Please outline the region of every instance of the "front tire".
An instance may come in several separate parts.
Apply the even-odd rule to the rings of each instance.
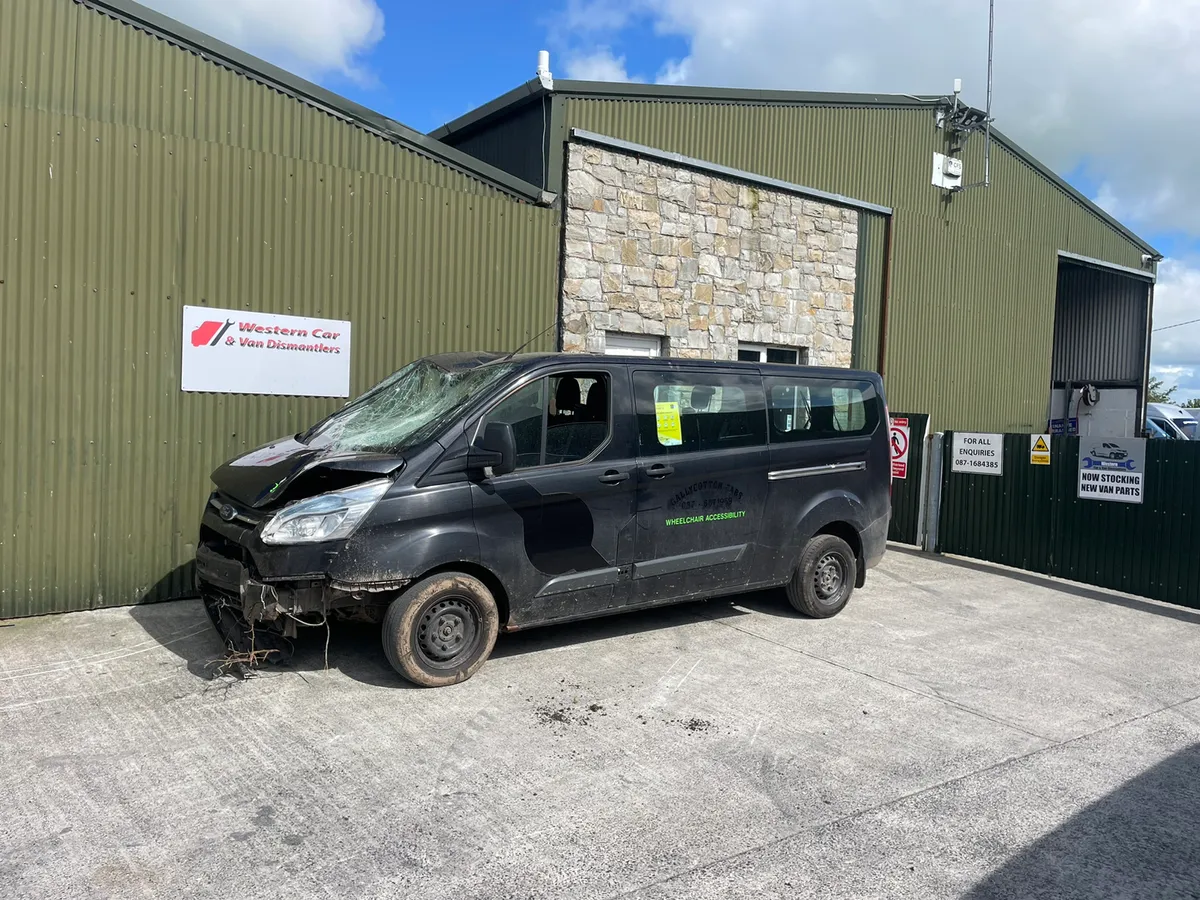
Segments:
[[[480,580],[462,573],[447,572],[431,576],[415,584],[390,604],[383,622],[383,646],[389,662],[398,673],[414,684],[425,687],[438,687],[459,683],[468,679],[482,666],[492,651],[498,634],[499,615],[493,594]]]
[[[815,618],[828,618],[840,612],[849,600],[857,580],[857,560],[853,551],[845,541],[835,535],[821,534],[811,539],[803,551],[798,567],[786,589],[788,598],[793,607],[802,614]]]

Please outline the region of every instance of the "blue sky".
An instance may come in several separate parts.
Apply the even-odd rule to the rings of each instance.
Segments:
[[[337,74],[319,79],[346,96],[426,133],[534,77],[537,52],[543,48],[552,52],[552,68],[559,77],[581,74],[578,66],[597,50],[607,48],[622,56],[627,71],[653,80],[665,61],[685,56],[688,44],[681,36],[657,33],[644,15],[631,16],[609,32],[602,44],[590,45],[565,16],[567,6],[516,0],[504,3],[467,0],[453,3],[409,5],[401,0],[374,0],[385,16],[385,37],[369,52],[359,56],[369,76],[360,80]]]
[[[538,49],[550,49],[556,78],[620,79],[787,89],[943,93],[961,76],[967,103],[984,106],[988,10],[983,0],[845,0],[833,5],[812,0],[459,0],[437,4],[384,0],[141,0],[179,19],[307,77],[421,131],[430,131],[533,77]],[[1194,148],[1200,145],[1200,0],[999,0],[996,20],[995,113],[999,127],[1166,254],[1156,295],[1156,326],[1200,317],[1200,172]],[[1153,369],[1187,396],[1200,396],[1200,324],[1155,335]]]

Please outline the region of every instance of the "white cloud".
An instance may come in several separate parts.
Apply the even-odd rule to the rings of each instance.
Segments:
[[[1166,260],[1161,265],[1159,282],[1155,288],[1154,325],[1151,360],[1153,373],[1168,385],[1177,384],[1180,388],[1180,398],[1184,400],[1200,395],[1200,322],[1181,324],[1200,317],[1200,265],[1190,265],[1184,261]]]
[[[632,80],[626,70],[625,56],[615,57],[607,47],[601,47],[590,53],[581,55],[568,55],[565,70],[567,79],[590,81],[625,82]]]
[[[362,56],[372,50],[384,36],[384,14],[374,0],[141,0],[144,4],[210,35],[308,78],[334,74],[359,82],[369,81],[371,77],[361,62]]]
[[[1194,151],[1200,136],[1200,0],[998,0],[996,16],[995,105],[998,126],[1060,172],[1083,165],[1108,187],[1104,198],[1136,229],[1200,232],[1200,171]],[[594,0],[571,3],[574,39],[612,45],[615,36],[604,29],[616,23],[631,37],[649,30],[684,38],[690,50],[685,58],[668,63],[658,77],[662,81],[785,89],[947,93],[955,77],[963,77],[967,102],[984,106],[987,40],[987,3],[944,0],[850,0],[836,4],[803,0]],[[643,18],[631,22],[630,8]]]

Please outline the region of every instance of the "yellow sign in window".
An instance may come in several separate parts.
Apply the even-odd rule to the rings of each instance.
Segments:
[[[657,437],[661,446],[680,446],[682,442],[682,434],[679,403],[675,402],[655,402]]]

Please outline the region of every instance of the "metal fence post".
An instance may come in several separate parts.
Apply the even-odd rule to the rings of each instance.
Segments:
[[[940,521],[941,492],[944,454],[944,434],[940,431],[926,437],[927,443],[921,472],[922,486],[921,503],[922,515],[920,529],[922,549],[928,552],[937,552],[938,529]]]

